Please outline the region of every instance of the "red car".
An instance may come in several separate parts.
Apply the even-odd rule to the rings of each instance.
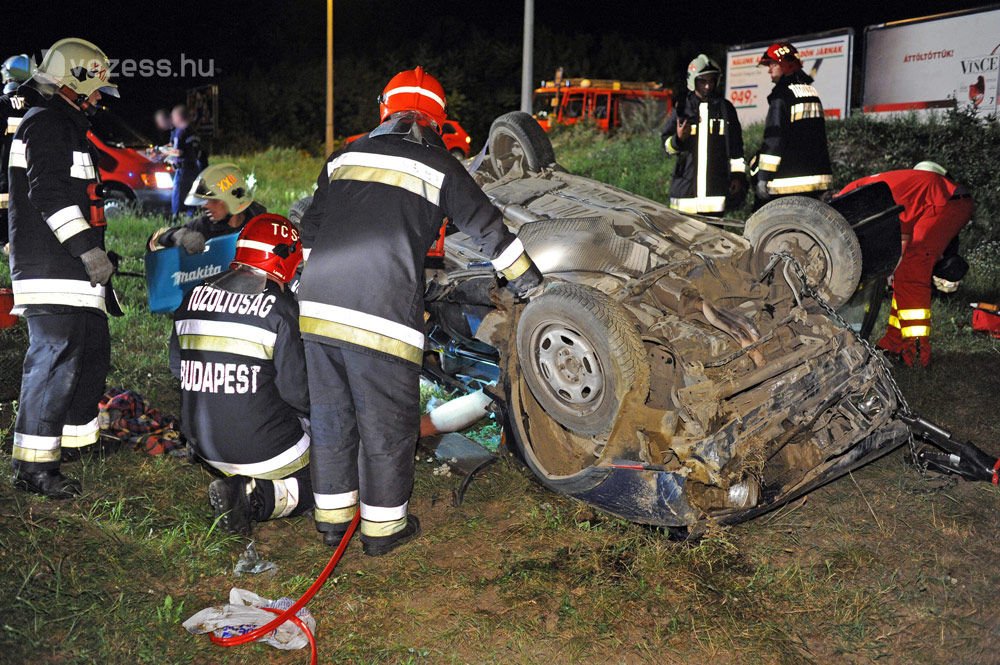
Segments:
[[[91,118],[92,129],[87,136],[97,152],[99,173],[105,186],[105,214],[109,219],[121,214],[128,208],[136,208],[148,212],[169,212],[173,185],[173,169],[165,163],[152,160],[147,154],[153,144],[107,110],[101,110]]]
[[[457,158],[462,159],[466,158],[470,155],[471,138],[456,120],[448,119],[442,127],[442,138],[449,152]],[[344,142],[348,144],[368,134],[367,132],[350,136]]]

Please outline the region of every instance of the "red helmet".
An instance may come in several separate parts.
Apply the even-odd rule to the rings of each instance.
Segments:
[[[783,74],[789,74],[802,68],[802,64],[795,46],[787,42],[778,42],[771,45],[760,58],[759,66],[764,66],[774,62],[780,64]]]
[[[276,214],[265,213],[257,216],[248,221],[240,233],[236,248],[235,257],[230,267],[246,266],[259,271],[282,283],[288,283],[293,277],[303,258],[302,246],[299,231],[287,218]]]
[[[437,79],[424,71],[419,65],[414,69],[401,72],[392,78],[386,86],[379,98],[380,121],[385,121],[390,115],[402,111],[417,111],[425,113],[441,128],[446,119],[446,105],[444,89]]]

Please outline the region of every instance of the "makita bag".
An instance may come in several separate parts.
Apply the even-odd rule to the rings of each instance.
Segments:
[[[236,243],[240,234],[234,233],[207,240],[205,252],[189,256],[181,247],[169,247],[145,255],[145,270],[149,308],[152,313],[171,313],[179,307],[185,294],[207,278],[228,270],[235,255]]]

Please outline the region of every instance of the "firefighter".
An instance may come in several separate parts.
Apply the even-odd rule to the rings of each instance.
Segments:
[[[230,163],[211,165],[201,172],[191,187],[184,203],[191,206],[202,206],[204,213],[181,226],[160,229],[153,234],[147,244],[148,251],[154,251],[167,247],[180,246],[189,254],[196,254],[204,251],[207,239],[239,232],[250,219],[267,212],[264,206],[254,200],[251,188],[239,167]]]
[[[184,211],[184,206],[192,205],[184,199],[198,175],[206,166],[202,151],[200,137],[190,123],[190,116],[186,105],[177,105],[171,112],[171,123],[173,127],[170,136],[170,149],[166,152],[169,162],[175,167],[171,207],[172,215],[176,217]]]
[[[832,175],[828,151],[823,107],[811,76],[805,73],[796,48],[790,43],[780,42],[771,45],[761,57],[758,66],[766,66],[775,85],[768,97],[769,108],[765,121],[763,142],[759,152],[752,161],[750,173],[755,182],[755,208],[775,198],[790,195],[802,195],[818,197],[831,188]]]
[[[62,499],[80,494],[80,482],[61,475],[60,462],[63,453],[93,452],[98,441],[98,403],[103,393],[110,360],[110,340],[106,312],[114,304],[109,282],[114,268],[104,248],[103,202],[97,194],[99,178],[87,136],[89,125],[87,115],[104,95],[119,96],[115,85],[108,80],[111,65],[106,55],[91,42],[72,38],[58,41],[47,53],[31,80],[54,94],[27,111],[13,138],[10,156],[10,198],[11,270],[16,314],[27,317],[29,337],[13,443],[14,484],[17,489]]]
[[[302,259],[302,246],[298,231],[285,217],[264,213],[247,222],[240,234],[230,271],[206,281],[187,294],[175,315],[170,347],[170,370],[182,383],[182,429],[196,456],[225,477],[212,481],[208,497],[221,526],[232,533],[249,534],[252,523],[301,513],[312,508],[313,500],[308,466],[310,438],[303,425],[308,417],[309,402],[302,340],[299,333],[298,306],[287,284],[293,278]]]
[[[0,98],[0,129],[3,133],[0,139],[0,246],[6,250],[9,235],[8,224],[9,191],[8,176],[9,153],[12,141],[21,119],[31,104],[38,101],[38,96],[34,89],[26,86],[23,91],[18,91],[18,87],[30,78],[34,70],[34,63],[26,54],[8,57],[0,67],[0,74],[4,85],[3,94]]]
[[[897,204],[904,207],[900,216],[902,239],[902,255],[893,277],[893,293],[887,331],[877,345],[888,354],[897,357],[908,366],[928,366],[931,356],[931,284],[935,265],[962,228],[970,221],[974,207],[969,189],[947,177],[947,170],[933,161],[922,161],[910,169],[895,170],[859,179],[847,185],[839,195],[872,183],[883,182],[888,185]]]
[[[301,329],[305,340],[314,442],[312,460],[316,524],[328,544],[338,543],[360,502],[362,551],[371,556],[383,555],[420,534],[419,520],[407,510],[414,474],[414,453],[419,421],[419,374],[424,352],[423,314],[424,258],[446,216],[477,242],[515,294],[524,299],[540,287],[542,277],[516,237],[504,225],[502,216],[459,162],[449,155],[439,134],[445,119],[445,92],[437,80],[419,67],[393,76],[379,99],[381,124],[374,131],[331,156],[318,179],[316,194],[302,221],[306,260],[299,292]]]
[[[672,112],[662,133],[663,144],[667,154],[677,156],[670,192],[670,207],[686,213],[720,215],[728,208],[739,207],[745,196],[746,186],[744,152],[741,126],[733,105],[721,96],[721,69],[717,63],[704,54],[700,54],[688,65],[687,86],[689,92],[684,103]]]

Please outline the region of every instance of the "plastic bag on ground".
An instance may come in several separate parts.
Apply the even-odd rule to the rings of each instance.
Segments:
[[[285,597],[274,600],[264,598],[252,592],[234,587],[230,592],[229,603],[220,607],[208,607],[194,614],[181,625],[192,634],[200,634],[212,632],[219,637],[231,637],[247,633],[273,620],[276,615],[258,608],[266,607],[281,610],[287,609],[294,604],[294,600]],[[282,650],[302,649],[308,645],[308,639],[299,628],[290,622],[286,622],[259,640]],[[314,635],[316,628],[316,621],[307,608],[302,608],[296,614]]]

